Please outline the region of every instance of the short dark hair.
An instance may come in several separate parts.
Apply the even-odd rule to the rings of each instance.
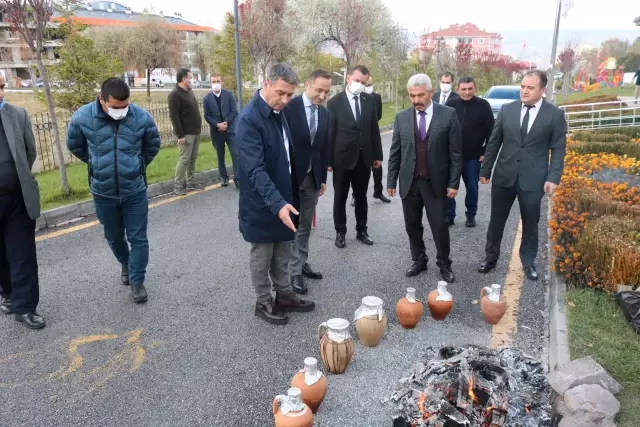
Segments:
[[[332,75],[328,72],[322,69],[317,69],[313,71],[312,71],[309,77],[309,81],[313,81],[318,78],[323,78],[331,80],[332,79]]]
[[[177,83],[180,83],[186,77],[188,77],[189,72],[192,72],[188,69],[184,68],[180,68],[177,73]]]
[[[295,71],[289,64],[282,62],[271,65],[269,69],[267,75],[267,80],[272,83],[274,83],[278,80],[282,80],[287,83],[291,85],[297,85],[298,81],[298,77]]]
[[[548,78],[545,72],[541,70],[537,69],[536,69],[528,71],[524,74],[523,78],[529,76],[538,76],[540,80],[541,86],[541,88],[546,88],[546,87],[548,83]]]
[[[473,83],[475,87],[475,81],[472,77],[466,76],[468,77],[463,77],[459,80],[458,85],[465,83]]]
[[[370,75],[370,71],[369,70],[366,66],[362,65],[356,65],[350,70],[349,75],[351,75],[356,71],[358,71],[365,75],[369,76]]]
[[[450,77],[453,83],[454,79],[455,81],[453,73],[449,72],[450,71],[446,71],[440,75],[440,79],[442,79],[442,77]]]
[[[111,97],[116,100],[120,101],[124,101],[130,98],[130,91],[129,87],[123,79],[116,77],[112,77],[107,79],[102,83],[101,88],[101,95],[102,99],[106,102]]]

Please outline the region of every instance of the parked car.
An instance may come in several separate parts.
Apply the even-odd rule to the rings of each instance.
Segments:
[[[489,89],[483,97],[488,101],[491,106],[495,119],[503,104],[509,103],[520,99],[520,86],[510,85],[512,86],[494,86]]]

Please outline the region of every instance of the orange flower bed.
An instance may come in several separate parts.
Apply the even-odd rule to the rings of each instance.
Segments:
[[[570,285],[595,287],[615,292],[618,284],[640,285],[637,271],[626,274],[613,274],[612,270],[615,266],[594,263],[598,249],[580,241],[588,223],[605,215],[633,219],[624,223],[634,227],[640,227],[640,187],[630,187],[625,183],[605,183],[593,179],[591,175],[604,169],[620,169],[631,175],[640,175],[640,162],[634,158],[605,153],[589,154],[579,154],[570,149],[575,142],[569,138],[564,173],[553,200],[550,224],[555,260],[555,270],[561,274]],[[625,245],[624,255],[632,258],[628,264],[636,266],[636,260],[640,264],[640,249],[634,238],[630,245]],[[578,250],[578,246],[584,251],[592,247],[593,252],[586,256]],[[616,253],[615,248],[606,253]]]

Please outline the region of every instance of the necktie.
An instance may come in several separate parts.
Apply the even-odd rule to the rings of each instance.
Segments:
[[[444,105],[446,101],[446,95],[444,94],[442,94],[441,99],[441,104]]]
[[[317,131],[316,116],[317,105],[312,104],[310,107],[311,114],[309,122],[309,127],[311,144],[313,144],[315,135]]]
[[[524,116],[521,128],[521,132],[522,142],[524,143],[525,140],[528,133],[528,127],[530,114],[529,114],[532,107],[533,109],[534,105],[525,105],[523,106],[527,108],[527,110]]]
[[[426,112],[424,111],[420,111],[419,114],[420,115],[419,122],[419,131],[420,137],[423,141],[426,137]]]
[[[360,120],[361,114],[359,103],[359,99],[358,96],[354,96],[353,98],[355,102],[356,118],[356,120],[359,124]]]

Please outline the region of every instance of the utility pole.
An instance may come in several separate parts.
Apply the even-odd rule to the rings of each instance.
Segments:
[[[234,19],[235,33],[234,31],[235,39],[235,46],[236,66],[236,70],[237,92],[239,109],[242,109],[243,105],[242,90],[241,65],[240,50],[239,18],[238,7],[238,0],[234,0]]]
[[[440,67],[440,60],[441,42],[443,38],[439,36],[436,40],[436,70],[434,78],[436,83],[434,86],[434,89],[437,88],[439,89],[439,76],[441,72]]]
[[[556,18],[554,31],[550,65],[550,69],[548,77],[547,92],[547,99],[554,103],[555,103],[555,97],[553,94],[554,87],[555,69],[559,31],[561,16],[566,16],[568,11],[573,5],[573,0],[558,0],[557,7]],[[564,12],[563,9],[563,1],[565,1]]]

